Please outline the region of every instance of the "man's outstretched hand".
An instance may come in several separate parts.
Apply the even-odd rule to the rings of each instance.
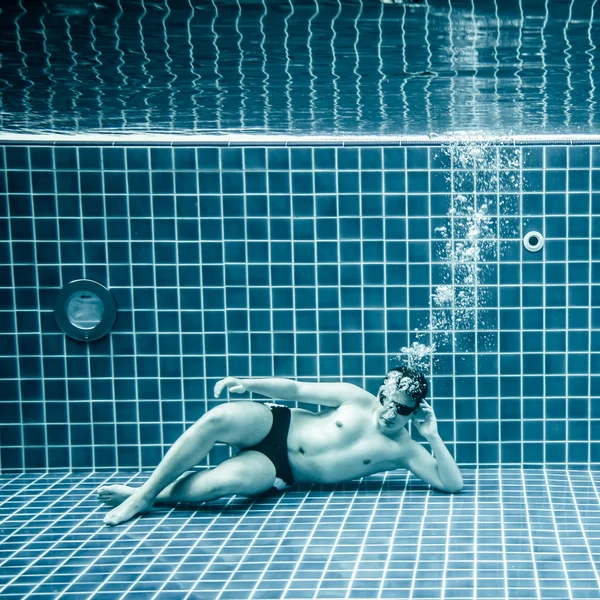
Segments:
[[[215,384],[214,390],[214,394],[215,398],[219,397],[223,388],[227,387],[230,392],[241,394],[247,391],[247,387],[244,381],[234,377],[226,377]]]

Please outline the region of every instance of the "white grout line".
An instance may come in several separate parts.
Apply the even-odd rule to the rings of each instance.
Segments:
[[[44,472],[43,474],[20,489],[13,495],[9,497],[6,501],[0,504],[0,508],[7,504],[15,498],[27,490],[31,486],[33,486],[49,474]],[[21,505],[2,520],[0,520],[0,526],[8,520],[15,517],[18,514],[31,503],[38,499],[39,494],[30,499],[30,500]],[[53,482],[45,491],[50,490],[53,486],[61,483],[66,478],[73,474],[69,472]],[[18,532],[24,525],[12,531],[7,537],[2,540],[4,542],[12,535]],[[54,504],[56,500],[47,506],[41,511],[42,513]]]
[[[522,466],[520,476],[523,493],[524,509],[524,513],[526,517],[527,528],[530,550],[532,559],[531,559],[535,585],[537,600],[541,600],[541,593],[539,576],[536,561],[535,544],[533,539],[532,528],[532,523],[530,517],[530,508],[527,496],[527,484],[525,476],[525,471]]]
[[[411,580],[409,596],[409,600],[415,600],[419,598],[422,598],[423,590],[417,588],[417,576],[419,561],[422,560],[423,553],[422,552],[422,546],[423,530],[427,520],[427,513],[429,506],[429,502],[432,492],[431,486],[427,491],[421,508],[422,514],[417,541],[417,546],[415,556],[415,566]]]
[[[270,558],[267,558],[267,548],[265,548],[265,557],[267,561],[260,575],[254,583],[252,590],[248,594],[248,600],[252,599],[256,593],[259,599],[261,596],[261,590],[258,589],[274,559],[281,547],[284,541],[288,538],[288,534],[293,525],[296,524],[296,519],[301,516],[301,511],[310,494],[310,490],[305,493],[302,499],[298,504],[293,515],[287,517],[288,521],[287,525],[283,531],[278,531],[279,539],[278,543],[272,551]],[[268,522],[269,518],[275,514],[276,504],[264,523]],[[229,580],[233,580],[235,571],[241,566],[242,562],[241,560]],[[285,506],[286,503],[281,504]],[[251,543],[250,548],[253,547]],[[306,546],[310,543],[309,541]]]
[[[215,600],[220,600],[224,593],[231,593],[232,590],[227,590],[227,588],[234,579],[238,571],[253,548],[255,548],[254,544],[258,539],[263,530],[274,515],[285,494],[281,493],[258,529],[252,541],[250,541],[234,569],[230,573],[226,581],[224,581],[220,591],[215,597]],[[223,549],[237,528],[237,526],[242,524],[242,517],[224,541],[220,550]],[[208,570],[218,555],[218,551],[212,560],[207,566],[203,574],[208,572]],[[246,512],[246,514],[250,511],[251,505]],[[200,578],[196,583],[197,586],[200,582]]]
[[[405,486],[401,493],[399,505],[396,512],[396,516],[390,536],[389,547],[382,572],[380,584],[377,596],[378,599],[382,598],[383,592],[394,550],[394,542],[397,538],[398,534],[401,529],[401,518],[408,487],[408,483],[410,479],[410,473],[407,469],[406,474]]]
[[[334,541],[333,542],[326,562],[322,569],[320,577],[313,595],[313,599],[318,599],[322,586],[339,544],[346,525],[346,522],[352,511],[354,503],[362,487],[365,478],[362,478],[357,481],[355,490],[353,496],[349,499],[345,515],[339,525],[339,529]],[[345,494],[339,497],[345,500],[348,498]],[[339,490],[334,490],[339,493]]]
[[[500,534],[501,538],[502,568],[503,573],[504,591],[505,597],[508,598],[509,592],[508,579],[507,558],[506,545],[507,547],[505,520],[505,509],[503,499],[504,492],[503,485],[503,479],[502,464],[498,469],[498,484],[499,489],[498,493],[499,505]],[[477,580],[477,573],[475,573],[475,577]]]
[[[326,512],[336,490],[329,492],[327,499],[323,505],[311,531],[310,532],[307,540],[298,557],[296,558],[294,567],[289,577],[284,589],[281,593],[281,598],[289,598],[288,594],[292,583],[295,579],[297,573],[300,568],[309,547],[313,542],[313,539],[320,523]],[[307,492],[308,495],[311,492]]]
[[[584,544],[597,582],[600,586],[600,576],[596,562],[596,557],[594,551],[597,547],[594,545],[593,550],[590,546],[588,538],[595,539],[591,536],[586,535],[592,532],[586,532],[586,530],[576,498],[576,491],[573,486],[573,482],[568,470],[566,470],[566,475],[572,497],[578,524],[583,537]],[[568,571],[567,576],[568,578]]]
[[[380,484],[379,489],[374,500],[374,504],[372,508],[370,516],[366,524],[361,545],[354,562],[354,567],[348,583],[345,596],[346,599],[352,597],[353,589],[353,585],[360,567],[360,564],[365,550],[365,546],[375,518],[386,482],[388,473],[387,471],[383,473],[383,479]],[[389,541],[393,543],[393,539]]]
[[[213,525],[217,524],[219,517],[223,516],[225,509],[236,496],[232,496],[226,503],[223,509],[215,515],[209,524],[207,524],[204,530],[198,537],[194,544],[189,549],[171,572],[169,576],[163,583],[152,598],[152,600],[159,599],[161,593],[177,574],[178,570],[184,565],[186,560],[198,546],[206,534],[210,532]],[[248,514],[254,504],[252,502],[246,511],[239,519],[227,538],[223,542],[219,551],[215,552],[215,556],[210,564],[212,564],[219,553],[238,526]],[[208,569],[208,564],[196,582],[192,585],[185,598],[190,597],[198,581]],[[193,516],[197,514],[196,510]],[[190,519],[186,524],[192,521]]]
[[[19,553],[24,552],[28,552],[28,545],[41,536],[53,527],[61,520],[67,516],[89,498],[91,494],[87,494],[80,499],[67,510],[58,514],[54,520],[31,539],[18,550],[9,558],[4,563],[17,558]],[[55,541],[36,557],[36,562],[44,557],[54,557],[52,550],[63,541],[68,538],[71,533],[83,524],[94,515],[95,515],[100,507],[99,506],[82,519],[75,518],[73,526],[69,530],[65,532]],[[23,525],[13,533],[24,527],[31,524],[39,515],[47,510],[73,492],[73,490],[85,482],[90,477],[96,474],[91,472],[56,499],[45,507],[42,511],[31,518]],[[65,557],[56,558],[60,563],[52,569],[52,572],[48,574],[31,589],[27,595],[32,593],[72,557],[76,553],[78,548]],[[12,584],[32,566],[33,562],[26,565],[25,568],[4,585],[0,589],[0,593]],[[74,475],[68,472],[62,479],[54,483],[59,483],[63,478]],[[45,493],[42,492],[33,499],[37,500]]]
[[[549,512],[552,519],[552,528],[551,530],[555,537],[557,546],[556,550],[560,557],[560,563],[562,568],[561,573],[564,577],[567,588],[566,590],[568,595],[569,600],[574,600],[574,598],[571,587],[572,580],[569,576],[569,571],[566,564],[559,534],[559,529],[557,519],[557,515],[552,498],[551,486],[546,467],[543,471],[546,487],[545,491],[548,496],[548,501],[550,506],[550,510]]]
[[[110,542],[86,567],[76,574],[74,578],[70,580],[67,586],[62,589],[56,597],[60,598],[69,593],[68,591],[73,585],[77,585],[80,578],[85,576],[92,567],[96,566],[105,554],[115,547],[115,545],[125,537],[135,531],[135,525],[138,523],[140,515],[136,515],[134,518],[126,523],[119,524],[122,530]],[[148,540],[152,541],[152,535],[159,529],[172,513],[175,509],[171,508],[165,511],[162,517],[157,515],[155,524],[144,531],[144,534],[123,559],[120,563],[113,564],[114,569],[106,579],[99,583],[100,590],[110,580],[111,576],[124,564],[135,555],[136,551]],[[97,528],[97,531],[88,538],[85,543],[93,542],[96,534],[101,533],[108,527],[106,526]],[[71,557],[78,551],[85,548],[83,544],[68,557],[60,566],[66,564]],[[139,473],[135,473],[128,482],[129,484]],[[42,581],[29,593],[31,593],[41,585]],[[52,575],[58,571],[60,567],[53,571]],[[160,555],[164,547],[156,554]],[[171,541],[167,540],[165,546]],[[49,575],[44,579],[49,579]]]
[[[125,598],[129,592],[136,593],[135,586],[139,583],[144,581],[144,577],[157,561],[165,557],[165,553],[169,547],[172,547],[173,542],[177,540],[178,536],[183,533],[185,527],[190,524],[198,512],[194,510],[190,516],[184,520],[178,529],[170,533],[170,537],[166,539],[163,546],[148,563],[142,571],[138,575],[128,586],[124,594]],[[211,527],[222,513],[218,513],[199,536],[195,543],[190,546],[188,550],[183,556],[180,562],[171,572],[170,576],[164,581],[152,598],[158,598],[163,588],[171,581],[177,570],[210,529]],[[228,499],[225,507],[232,501],[233,496]],[[167,515],[171,514],[175,508],[174,506],[172,510],[168,511]],[[170,559],[176,555],[170,555]]]

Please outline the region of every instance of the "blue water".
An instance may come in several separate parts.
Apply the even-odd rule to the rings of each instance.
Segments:
[[[306,0],[175,1],[109,0],[67,2],[23,0],[6,4],[0,17],[0,130],[22,132],[149,131],[153,132],[343,134],[444,134],[464,131],[497,134],[597,133],[596,98],[600,8],[596,1],[538,0],[436,0],[413,2]]]
[[[600,598],[599,486],[600,444],[600,145],[547,138],[543,144],[440,147],[434,135],[597,134],[596,87],[599,1],[437,0],[427,2],[158,0],[22,0],[2,3],[0,12],[0,316],[0,595],[4,599],[41,598],[201,600],[361,598],[499,600]],[[181,432],[216,403],[210,389],[224,375],[353,382],[375,393],[398,350],[418,338],[439,345],[431,370],[431,395],[443,439],[463,471],[465,486],[460,495],[442,495],[403,469],[333,486],[297,486],[277,495],[247,499],[236,496],[202,506],[162,507],[112,530],[101,523],[108,508],[97,501],[95,489],[105,483],[141,484]],[[104,284],[116,298],[119,313],[112,333],[87,345],[68,338],[59,329],[52,312],[60,287],[83,276]],[[96,135],[56,144],[48,138],[8,142],[5,133],[134,133],[393,135],[391,140],[276,141],[192,141],[102,142]],[[481,252],[466,273],[458,263],[475,214],[486,205]],[[449,311],[434,297],[451,281],[464,301]],[[525,251],[521,237],[535,230],[546,236],[542,252]],[[217,465],[231,455],[228,446],[216,445],[200,467]],[[418,146],[402,136],[430,136]]]

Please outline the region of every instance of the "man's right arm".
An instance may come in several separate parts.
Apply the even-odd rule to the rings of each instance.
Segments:
[[[215,397],[218,397],[222,389],[226,386],[234,393],[253,392],[274,398],[332,407],[337,407],[345,402],[367,397],[368,393],[361,388],[352,384],[341,382],[325,382],[321,383],[303,382],[280,378],[252,379],[241,379],[228,377],[215,384]]]
[[[261,394],[269,397],[290,400],[296,395],[297,387],[297,382],[292,380],[281,378],[251,379],[244,379],[233,377],[227,377],[216,383],[214,390],[215,397],[219,397],[220,393],[224,388],[228,388],[230,392],[241,394],[245,392],[252,392]]]
[[[261,394],[272,398],[276,398],[284,400],[293,400],[297,389],[297,382],[293,380],[282,378],[267,378],[263,379],[245,379],[241,380],[246,387],[246,391]]]

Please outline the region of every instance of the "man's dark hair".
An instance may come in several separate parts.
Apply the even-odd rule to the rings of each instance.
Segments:
[[[398,381],[398,385],[400,384],[400,380],[405,377],[409,377],[412,381],[412,383],[405,392],[415,403],[415,406],[419,406],[422,400],[426,397],[428,390],[428,383],[423,373],[416,369],[406,366],[393,367],[389,372],[393,372],[395,371],[399,373]],[[382,398],[386,397],[382,392]],[[384,380],[388,378],[389,374]]]

